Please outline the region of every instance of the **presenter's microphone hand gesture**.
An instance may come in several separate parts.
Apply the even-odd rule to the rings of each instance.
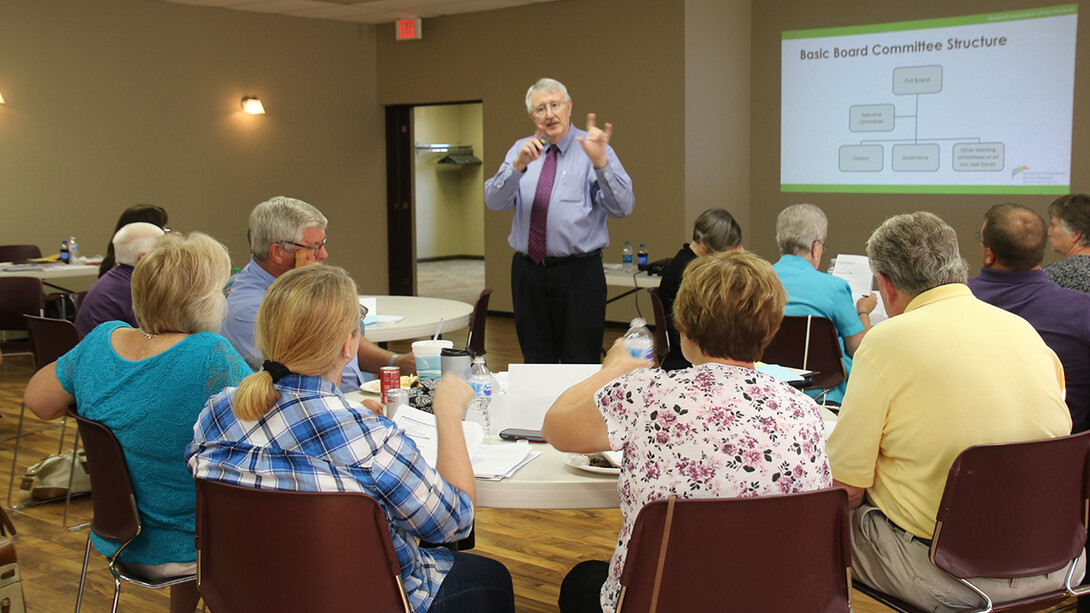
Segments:
[[[586,124],[586,137],[577,137],[582,145],[584,150],[596,169],[600,170],[606,166],[608,161],[606,153],[613,130],[612,124],[607,122],[603,131],[596,126],[596,113],[588,113]]]
[[[543,135],[543,126],[538,125],[533,137],[525,142],[521,148],[517,157],[513,164],[516,170],[524,173],[529,163],[539,158],[544,151],[547,142]]]

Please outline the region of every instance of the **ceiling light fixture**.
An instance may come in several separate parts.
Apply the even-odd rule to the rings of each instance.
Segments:
[[[246,96],[241,99],[242,109],[247,113],[256,115],[259,114],[265,114],[265,110],[259,98],[255,96]]]

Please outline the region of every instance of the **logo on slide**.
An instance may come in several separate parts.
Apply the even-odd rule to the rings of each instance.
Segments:
[[[1012,179],[1023,172],[1029,170],[1029,167],[1024,165],[1015,167],[1012,171],[1011,177]]]

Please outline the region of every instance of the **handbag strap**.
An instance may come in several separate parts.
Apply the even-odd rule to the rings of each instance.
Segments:
[[[650,613],[656,613],[661,583],[662,576],[670,535],[674,510],[676,499],[676,495],[671,495],[668,500],[667,507],[659,553],[654,580],[650,606]]]

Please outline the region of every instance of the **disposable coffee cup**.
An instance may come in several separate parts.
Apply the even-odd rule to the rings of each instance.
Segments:
[[[466,373],[472,364],[470,353],[469,351],[462,349],[445,348],[441,350],[441,370],[444,375],[450,372],[464,379]]]
[[[412,343],[412,348],[415,359],[417,374],[421,379],[439,379],[442,373],[441,362],[441,353],[444,348],[449,349],[453,347],[453,341],[447,340],[421,340]]]

